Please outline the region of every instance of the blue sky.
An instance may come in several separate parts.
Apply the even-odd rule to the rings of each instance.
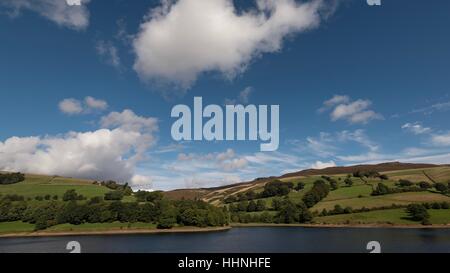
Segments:
[[[98,179],[113,179],[131,182],[135,188],[162,189],[215,186],[307,168],[398,160],[416,162],[450,163],[450,138],[448,118],[450,107],[450,34],[448,29],[450,2],[441,0],[431,5],[422,1],[382,1],[382,6],[368,6],[364,0],[342,1],[323,1],[265,0],[259,7],[252,1],[204,1],[182,0],[167,3],[164,10],[162,1],[81,1],[82,6],[70,7],[62,0],[17,2],[6,0],[0,4],[0,96],[2,103],[0,121],[0,169]],[[280,104],[280,147],[277,152],[261,153],[258,142],[175,142],[170,135],[172,107],[177,104],[192,105],[194,96],[202,96],[205,104],[224,105],[226,101],[248,104]]]

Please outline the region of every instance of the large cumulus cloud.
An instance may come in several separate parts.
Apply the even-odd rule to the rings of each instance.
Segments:
[[[265,53],[275,52],[281,50],[284,38],[290,34],[305,31],[318,26],[321,19],[321,11],[325,10],[324,0],[314,0],[307,2],[298,2],[294,0],[257,0],[255,8],[244,12],[238,11],[231,0],[187,0],[169,1],[165,0],[161,6],[152,10],[150,14],[142,24],[140,30],[133,43],[136,56],[134,68],[142,79],[146,81],[161,81],[173,84],[187,90],[196,80],[199,75],[205,72],[217,71],[231,78],[237,74],[245,70],[253,58]]]
[[[139,117],[130,110],[126,110],[122,113],[114,112],[103,119],[111,122],[102,124],[104,128],[95,131],[85,132],[70,132],[60,136],[12,137],[0,143],[0,169],[7,171],[18,171],[31,173],[103,180],[112,179],[121,182],[138,182],[141,186],[145,181],[146,177],[136,174],[136,165],[146,157],[146,153],[156,140],[154,134],[158,129],[157,120],[153,118]]]

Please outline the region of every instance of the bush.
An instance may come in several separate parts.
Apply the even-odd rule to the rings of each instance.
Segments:
[[[63,201],[67,202],[68,201],[74,201],[81,200],[85,200],[85,197],[82,195],[77,194],[76,190],[74,190],[72,189],[65,192],[63,196]]]

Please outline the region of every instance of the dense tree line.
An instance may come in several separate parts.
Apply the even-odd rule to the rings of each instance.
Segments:
[[[313,217],[312,213],[311,213],[303,202],[295,203],[290,200],[286,198],[284,199],[280,199],[277,208],[277,212],[271,212],[265,211],[261,213],[256,213],[254,214],[242,212],[231,212],[231,221],[239,223],[265,223],[286,224],[290,224],[307,223],[312,221]]]
[[[21,182],[25,180],[25,175],[21,173],[0,173],[0,185],[4,185],[13,184]]]
[[[88,200],[80,200],[80,195],[69,190],[65,195],[67,201],[57,201],[53,200],[39,203],[24,201],[24,197],[20,198],[16,196],[3,196],[0,200],[0,222],[22,221],[35,224],[37,230],[45,229],[54,225],[67,223],[77,225],[85,223],[109,223],[117,221],[128,223],[142,222],[147,223],[153,223],[162,229],[168,229],[178,225],[195,226],[199,227],[216,226],[223,226],[228,224],[229,218],[228,213],[226,209],[218,208],[201,201],[171,201],[164,198],[158,199],[151,202],[129,202],[127,203],[118,201],[106,202],[100,197],[95,197]]]
[[[236,204],[230,204],[228,208],[229,212],[258,212],[265,211],[266,209],[266,202],[263,200],[257,200],[256,202],[252,200],[250,201],[243,201]]]

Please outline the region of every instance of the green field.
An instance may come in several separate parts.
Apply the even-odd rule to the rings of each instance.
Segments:
[[[126,223],[115,222],[111,223],[97,223],[93,224],[87,223],[78,225],[64,224],[53,226],[45,230],[39,232],[93,232],[98,231],[121,230],[135,230],[144,229],[148,230],[152,229],[156,229],[156,225],[147,223]],[[28,233],[34,231],[34,225],[32,224],[20,222],[14,222],[0,223],[0,234],[23,233]]]
[[[114,222],[112,223],[96,223],[92,224],[90,223],[86,223],[78,225],[64,224],[53,226],[45,230],[46,231],[54,232],[77,231],[94,231],[115,230],[138,229],[156,229],[156,225],[147,223],[128,223]]]
[[[16,222],[4,222],[0,223],[0,235],[2,234],[13,233],[32,232],[34,229],[35,225],[27,223],[23,223],[23,222],[18,221]]]
[[[328,176],[338,182],[338,189],[329,191],[328,196],[311,208],[311,212],[321,213],[325,209],[331,212],[337,204],[343,208],[349,207],[355,210],[366,208],[371,209],[399,205],[404,206],[415,203],[450,202],[450,196],[438,192],[433,188],[426,191],[389,194],[378,196],[372,196],[373,190],[381,183],[392,189],[399,189],[399,180],[404,179],[409,180],[414,183],[418,183],[424,181],[432,185],[437,182],[446,184],[450,179],[450,167],[446,166],[440,167],[384,172],[388,177],[387,181],[379,178],[357,178],[350,175],[353,185],[351,186],[346,185],[344,181],[348,176],[347,174],[333,175]],[[406,214],[402,208],[398,210],[383,210],[345,215],[322,217],[316,217],[314,221],[333,224],[347,222],[364,224],[381,223],[408,224],[418,224],[405,218]],[[321,175],[313,175],[315,176],[286,178],[282,179],[283,182],[293,182],[295,186],[299,182],[305,183],[305,189],[298,191],[293,190],[286,196],[280,198],[287,198],[293,202],[297,203],[301,202],[303,197],[312,187],[315,181],[323,179]],[[450,210],[430,210],[432,217],[430,221],[434,224],[450,224]],[[266,205],[268,209],[273,209],[272,202],[276,197],[270,197],[261,199],[266,201]],[[258,188],[257,193],[262,192],[264,185],[259,185],[251,189]],[[248,213],[252,216],[256,213]],[[233,192],[232,189],[227,191]]]
[[[315,206],[312,209],[320,212],[324,209],[331,210],[337,205],[344,207],[352,207],[353,209],[370,208],[374,208],[386,206],[390,206],[394,204],[401,205],[407,205],[413,203],[438,202],[444,202],[442,201],[450,202],[450,197],[441,194],[429,192],[409,192],[405,193],[402,193],[385,195],[381,196],[374,196],[358,198],[359,197],[353,198],[329,201],[324,201],[320,202]]]
[[[88,198],[97,197],[95,196],[103,197],[105,193],[112,191],[106,187],[99,185],[94,185],[92,181],[79,179],[58,177],[35,175],[26,175],[26,180],[19,183],[8,185],[0,185],[0,195],[4,195],[15,194],[23,196],[26,198],[32,198],[39,196],[51,195],[52,196],[57,195],[60,199],[67,190],[75,189],[79,195],[80,194]],[[127,195],[124,199],[125,202],[134,200],[134,198]]]
[[[409,220],[407,214],[404,209],[393,209],[389,210],[384,210],[350,214],[319,217],[315,218],[314,221],[315,223],[332,224],[378,224],[385,224],[408,225],[416,225],[420,223]],[[430,224],[436,224],[441,225],[450,223],[450,210],[428,210],[430,216]]]

